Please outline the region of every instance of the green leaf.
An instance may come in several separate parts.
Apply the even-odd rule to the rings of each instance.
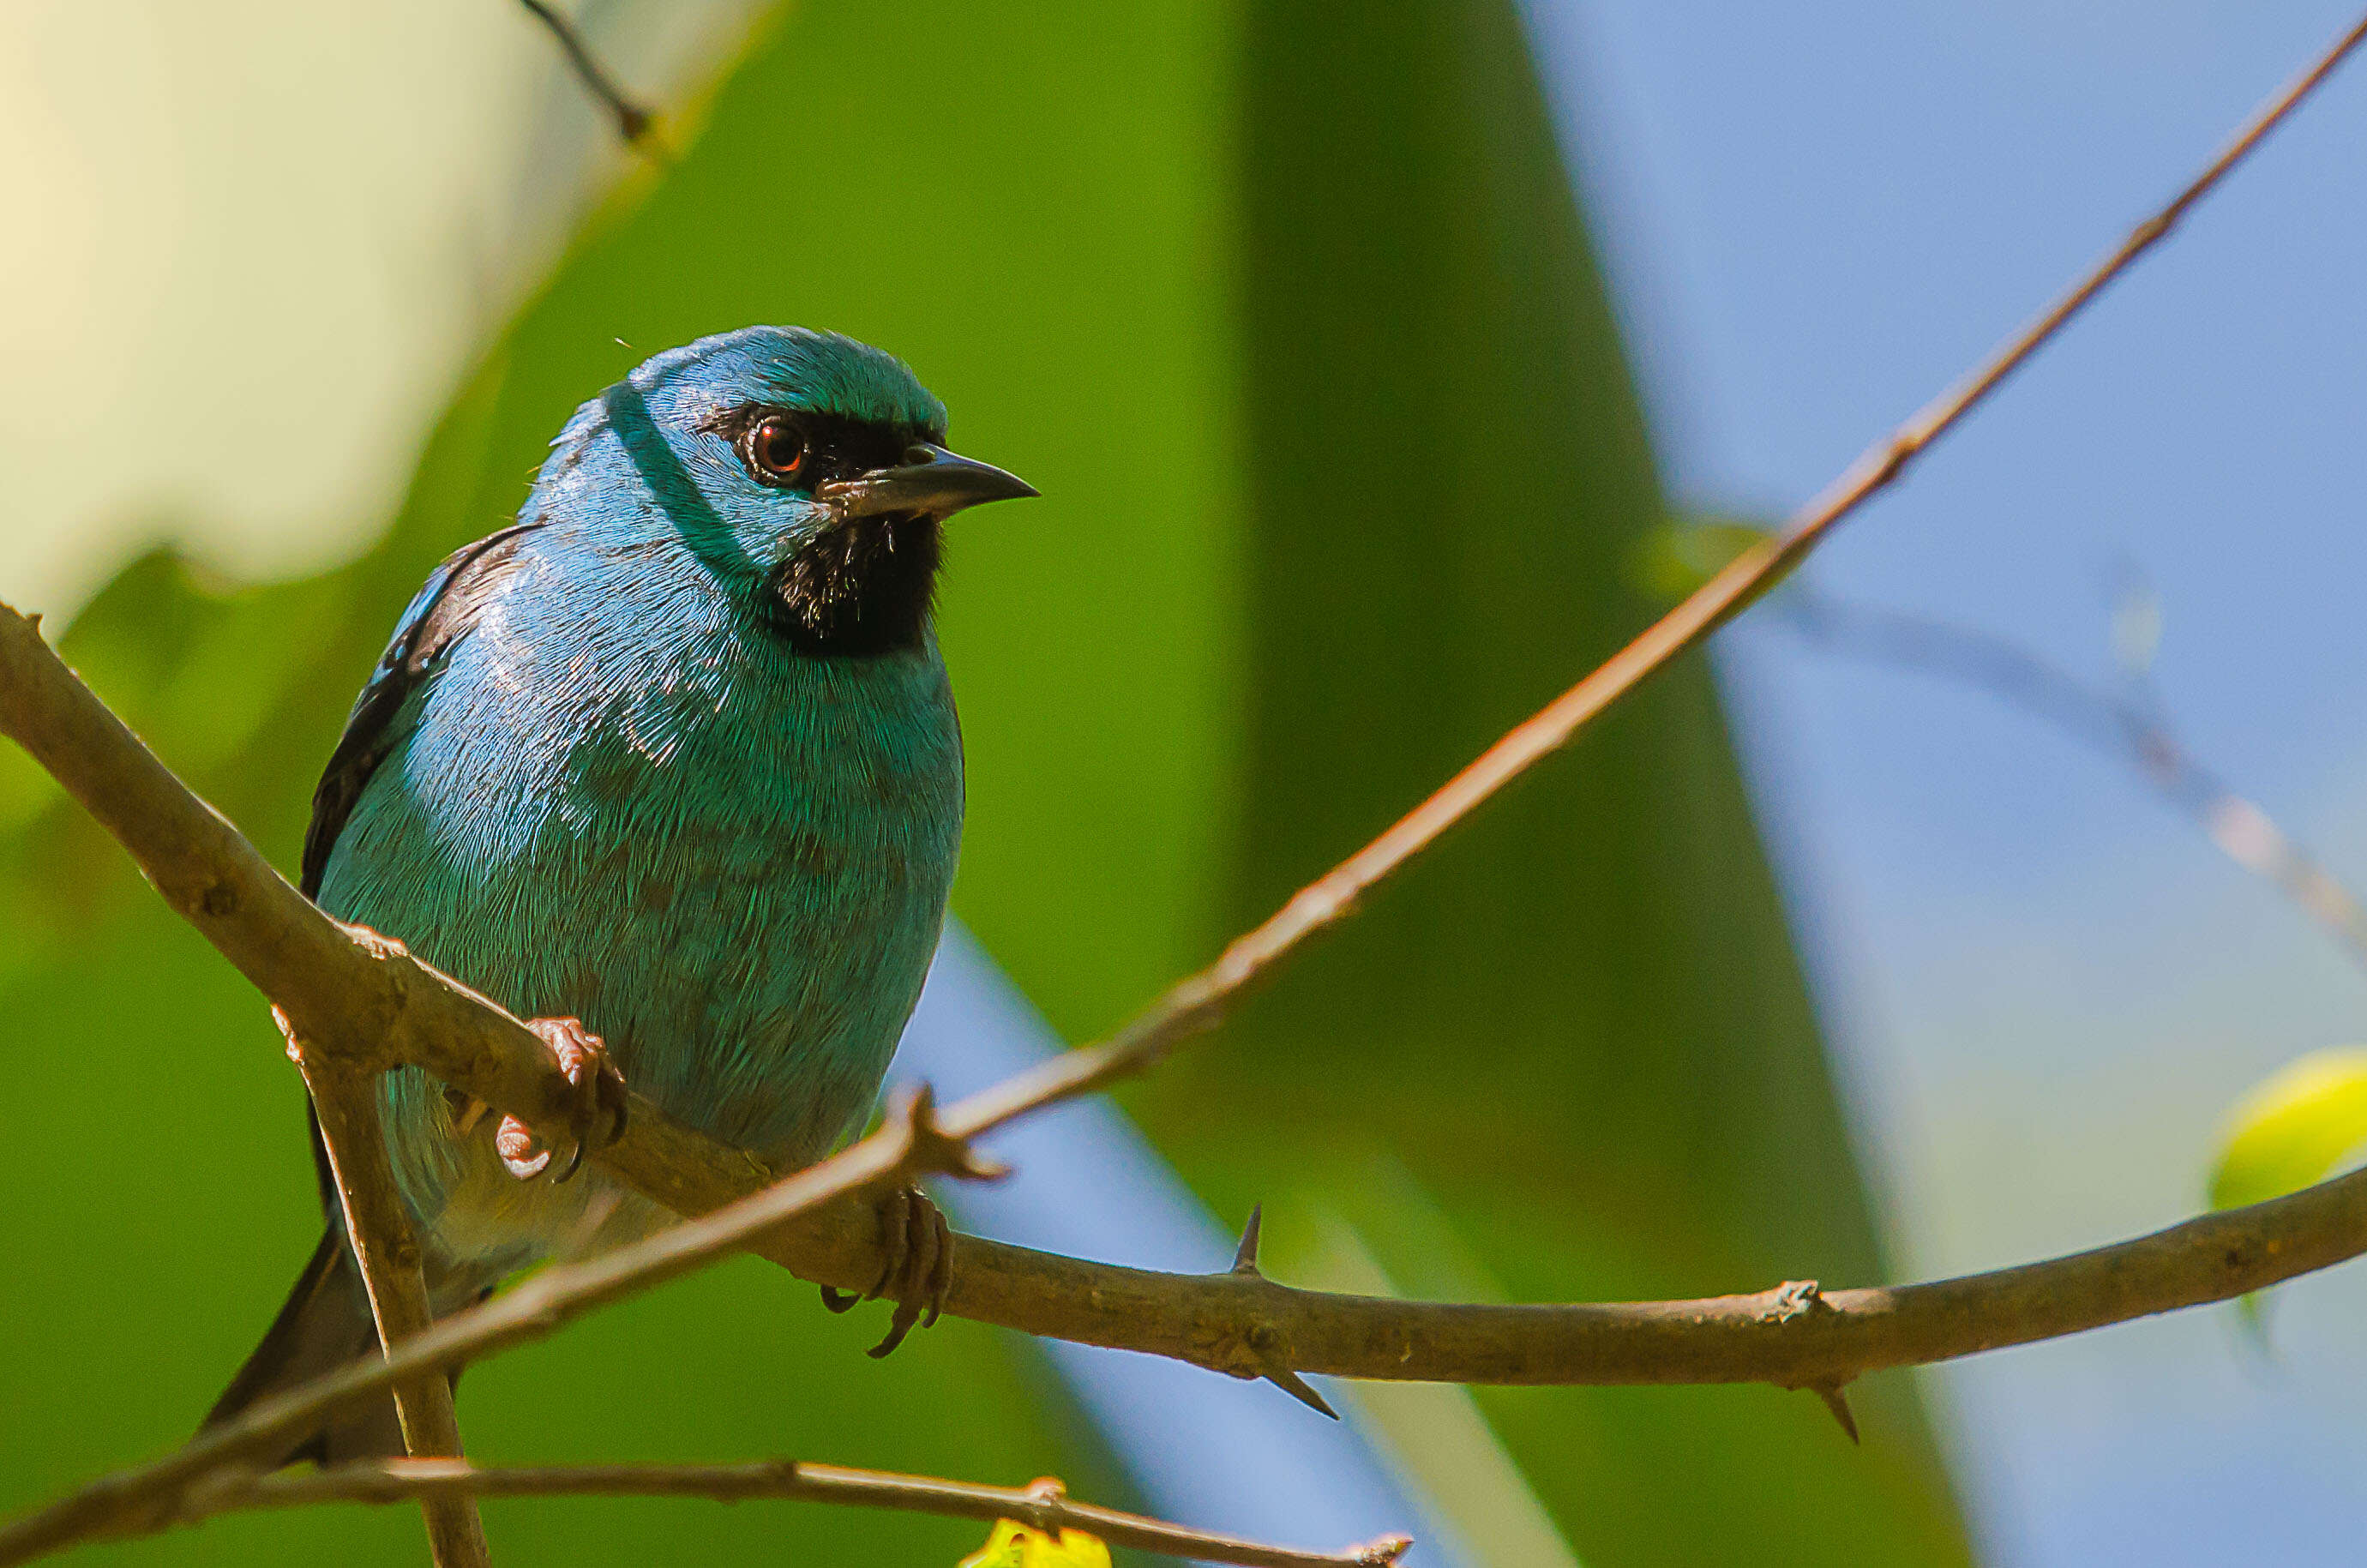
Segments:
[[[2214,1208],[2230,1208],[2261,1201],[2310,1185],[2325,1177],[2342,1160],[2367,1143],[2367,1047],[2352,1046],[2318,1050],[2290,1062],[2249,1091],[2232,1109],[2218,1139],[2218,1154],[2210,1180],[2210,1201]]]

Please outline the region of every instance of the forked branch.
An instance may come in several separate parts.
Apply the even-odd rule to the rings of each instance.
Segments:
[[[856,1193],[957,1154],[980,1133],[1138,1070],[1219,1018],[1227,1005],[1460,820],[1646,678],[1748,606],[2012,372],[2197,202],[2367,36],[2364,18],[2254,117],[2196,179],[1984,367],[1865,453],[1770,544],[1738,560],[1609,661],[1500,742],[1420,807],[1166,995],[1125,1031],[964,1101],[933,1125],[922,1107],[845,1153],[777,1184],[754,1158],[689,1131],[636,1097],[627,1137],[595,1157],[641,1192],[697,1221],[592,1262],[546,1272],[507,1295],[401,1342],[382,1362],[354,1367],[266,1403],[164,1460],[109,1478],[0,1533],[0,1564],[187,1504],[188,1494],[337,1409],[409,1378],[546,1334],[568,1316],[683,1274],[736,1247],[757,1251],[825,1283],[858,1290],[878,1275],[878,1237]],[[1826,1293],[1804,1281],[1752,1296],[1618,1306],[1446,1306],[1299,1292],[1244,1272],[1196,1278],[1124,1269],[962,1238],[946,1310],[1032,1333],[1163,1354],[1243,1377],[1273,1377],[1275,1369],[1369,1378],[1542,1383],[1761,1381],[1825,1391],[1873,1368],[1941,1359],[2236,1295],[2367,1251],[2367,1176],[2350,1176],[2293,1196],[2077,1256],[1939,1284]],[[408,1061],[549,1134],[561,1134],[571,1096],[548,1047],[507,1013],[378,937],[332,922],[289,887],[231,826],[195,800],[51,653],[30,621],[0,612],[0,722],[129,848],[161,892],[284,1011],[300,1034],[358,1072]]]

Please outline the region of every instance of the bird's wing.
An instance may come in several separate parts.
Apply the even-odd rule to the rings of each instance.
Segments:
[[[513,571],[519,539],[541,524],[530,522],[505,528],[453,553],[436,569],[404,611],[389,645],[362,690],[314,793],[312,812],[304,841],[300,886],[306,896],[317,899],[332,851],[355,806],[378,767],[402,737],[396,720],[441,655],[471,629],[479,614]]]
[[[364,687],[314,793],[312,813],[305,836],[300,885],[306,897],[318,899],[331,851],[377,767],[400,739],[397,720],[438,658],[471,628],[478,614],[510,574],[520,538],[541,524],[529,522],[501,530],[451,554],[433,572],[400,618],[391,641]],[[334,1233],[340,1221],[342,1205],[315,1110],[307,1100],[308,1128],[321,1203]]]

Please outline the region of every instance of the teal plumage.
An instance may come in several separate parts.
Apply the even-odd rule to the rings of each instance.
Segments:
[[[946,412],[895,358],[839,335],[754,327],[653,358],[580,411],[557,440],[515,526],[453,557],[407,609],[323,781],[306,855],[306,887],[332,915],[386,932],[526,1017],[579,1017],[634,1087],[700,1130],[792,1166],[816,1159],[865,1119],[919,991],[941,925],[962,830],[962,754],[951,691],[928,618],[941,517],[963,505],[1031,492],[1006,474],[943,451]],[[406,1069],[385,1080],[390,1154],[425,1242],[436,1310],[448,1312],[539,1258],[647,1232],[667,1216],[593,1169],[577,1181],[520,1180],[434,1081]],[[211,1420],[368,1344],[343,1246],[327,1240],[289,1308]],[[386,1446],[383,1421],[313,1447],[337,1458]]]

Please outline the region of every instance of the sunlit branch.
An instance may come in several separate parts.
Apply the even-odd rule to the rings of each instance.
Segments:
[[[632,1465],[475,1467],[463,1461],[411,1460],[338,1467],[316,1474],[271,1477],[229,1485],[190,1499],[185,1514],[153,1528],[189,1523],[222,1513],[336,1503],[386,1504],[442,1499],[578,1496],[654,1496],[735,1502],[782,1499],[994,1521],[1008,1517],[1043,1531],[1082,1530],[1111,1545],[1194,1560],[1265,1568],[1377,1568],[1397,1562],[1411,1542],[1400,1535],[1332,1552],[1296,1551],[1193,1528],[1070,1499],[1058,1481],[1039,1481],[1025,1488],[998,1487],[936,1478],[787,1460],[723,1465]]]
[[[1698,644],[1788,574],[1843,520],[1897,477],[2163,237],[2367,38],[2367,17],[2361,17],[2296,78],[2260,107],[2203,170],[1988,360],[1866,450],[1793,517],[1784,533],[1743,553],[1583,679],[1501,738],[1432,796],[1360,850],[1293,896],[1274,915],[1231,944],[1213,965],[1178,984],[1108,1042],[1070,1052],[962,1108],[981,1130],[1051,1098],[1089,1092],[1140,1068],[1188,1036],[1215,1026],[1228,1003],[1263,978],[1309,937],[1346,916],[1371,890],[1649,676]]]
[[[379,1115],[376,1079],[309,1057],[300,1040],[291,1036],[289,1050],[305,1079],[330,1164],[352,1250],[363,1279],[382,1351],[425,1330],[435,1321],[421,1267],[420,1250],[395,1184]],[[409,1456],[457,1459],[464,1455],[449,1379],[434,1369],[395,1383],[392,1389],[405,1451]],[[436,1568],[490,1568],[490,1552],[473,1499],[462,1494],[435,1494],[420,1498]]]
[[[190,1488],[403,1379],[540,1336],[569,1316],[662,1282],[743,1246],[839,1288],[863,1289],[880,1272],[876,1218],[849,1199],[885,1181],[966,1162],[968,1139],[1140,1069],[1220,1018],[1224,1006],[1447,830],[1637,685],[1751,603],[2013,371],[2170,228],[2367,36],[2365,18],[2259,112],[2201,175],[1988,363],[1862,456],[1767,547],[1747,553],[1387,830],[1106,1042],[1074,1051],[955,1106],[937,1122],[921,1107],[842,1154],[774,1186],[761,1163],[685,1129],[636,1096],[627,1136],[595,1157],[640,1191],[697,1220],[595,1261],[544,1272],[513,1292],[401,1341],[387,1355],[266,1403],[166,1460],[113,1476],[0,1532],[0,1562],[18,1562],[152,1510],[177,1508]],[[1446,1306],[1298,1292],[1250,1273],[1194,1277],[1121,1269],[962,1237],[946,1310],[1034,1333],[1167,1355],[1247,1378],[1310,1370],[1351,1377],[1546,1383],[1761,1381],[1825,1391],[1873,1368],[1941,1359],[2238,1294],[2367,1250],[2367,1178],[2355,1176],[2086,1255],[1941,1284],[1827,1293],[1804,1281],[1754,1296],[1622,1306]],[[573,1092],[548,1046],[508,1014],[380,937],[329,920],[287,884],[232,827],[193,798],[50,653],[31,621],[0,613],[0,723],[129,848],[162,894],[280,1007],[297,1036],[355,1073],[411,1062],[552,1137],[568,1132]]]

